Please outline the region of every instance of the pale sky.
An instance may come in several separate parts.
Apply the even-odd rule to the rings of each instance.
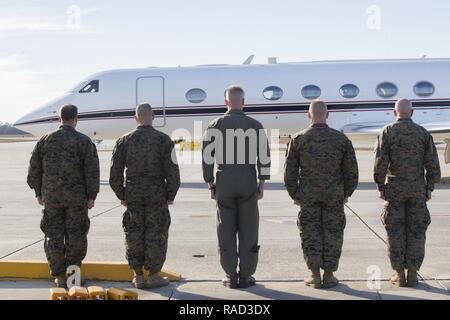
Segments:
[[[450,2],[446,0],[344,0],[340,1],[310,0],[227,0],[182,0],[84,1],[0,0],[0,122],[13,122],[22,115],[66,91],[89,75],[106,69],[155,66],[171,66],[221,63],[240,64],[251,54],[256,54],[254,63],[265,63],[270,56],[276,56],[280,62],[319,60],[385,58],[450,57]]]

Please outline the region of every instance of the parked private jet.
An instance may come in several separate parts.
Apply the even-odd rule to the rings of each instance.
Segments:
[[[437,141],[447,142],[446,162],[450,162],[450,59],[408,59],[403,60],[371,60],[277,63],[272,60],[270,64],[210,65],[187,67],[128,69],[106,71],[91,76],[64,95],[39,108],[18,120],[15,126],[38,137],[58,126],[57,111],[63,103],[73,103],[79,107],[79,130],[96,140],[114,139],[135,128],[134,109],[138,103],[147,102],[153,106],[157,117],[153,126],[170,135],[175,139],[198,139],[209,122],[226,111],[224,104],[224,91],[231,84],[241,85],[246,93],[246,113],[262,122],[266,129],[277,129],[280,136],[290,135],[309,125],[307,112],[310,100],[319,98],[327,102],[330,110],[329,125],[349,135],[377,134],[383,126],[394,120],[392,112],[395,100],[401,97],[412,99],[415,110],[413,119],[431,132]]]

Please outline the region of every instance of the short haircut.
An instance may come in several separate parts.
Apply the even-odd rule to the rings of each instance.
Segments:
[[[136,116],[139,118],[150,116],[152,113],[152,108],[150,104],[146,103],[140,103],[136,108]]]
[[[75,120],[78,116],[78,108],[74,105],[70,104],[66,104],[62,106],[59,111],[59,115],[62,121],[66,122]]]
[[[313,100],[310,104],[309,111],[311,115],[316,115],[320,116],[321,115],[325,115],[328,111],[327,106],[325,102],[321,100]]]
[[[231,85],[233,86],[228,87],[226,91],[226,99],[230,101],[231,100],[235,98],[239,98],[242,99],[245,97],[245,93],[243,89],[239,86],[235,85]]]
[[[403,109],[407,109],[409,111],[408,109],[412,109],[413,107],[412,102],[410,100],[406,99],[403,98],[396,101],[395,105],[395,109],[399,111]]]

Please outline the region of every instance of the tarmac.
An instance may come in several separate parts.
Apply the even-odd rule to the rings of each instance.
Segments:
[[[336,288],[321,290],[306,287],[303,282],[308,273],[301,251],[299,234],[296,224],[298,209],[292,202],[284,188],[282,164],[284,151],[273,152],[274,158],[279,159],[277,167],[260,204],[260,258],[256,275],[257,285],[245,290],[234,290],[223,287],[220,281],[223,275],[218,256],[216,230],[216,208],[202,179],[200,163],[189,164],[184,160],[194,158],[199,159],[199,151],[184,152],[180,159],[182,185],[171,211],[172,217],[168,255],[164,269],[182,274],[183,279],[165,288],[154,290],[138,290],[139,299],[177,299],[184,300],[225,299],[367,299],[375,300],[410,299],[450,299],[450,201],[448,184],[438,185],[429,204],[432,220],[427,236],[426,258],[420,273],[423,278],[418,288],[396,288],[387,281],[392,272],[390,267],[384,240],[386,236],[380,217],[384,202],[378,198],[378,193],[372,179],[373,152],[368,148],[358,148],[357,153],[360,170],[360,185],[348,204],[355,213],[346,208],[347,221],[343,251],[337,276],[341,282]],[[26,177],[29,158],[35,142],[13,143],[0,144],[0,166],[1,170],[0,199],[0,260],[45,260],[42,242],[37,242],[44,237],[39,227],[41,211],[26,183]],[[94,209],[89,212],[92,216],[87,261],[106,261],[125,262],[124,237],[122,226],[122,215],[124,211],[108,185],[111,152],[100,146],[101,176],[101,190]],[[52,282],[48,280],[34,280],[0,279],[0,299],[48,299]],[[131,283],[87,281],[87,286],[96,285],[131,289]],[[443,151],[439,149],[443,174],[447,179],[450,175],[450,166],[444,164]]]

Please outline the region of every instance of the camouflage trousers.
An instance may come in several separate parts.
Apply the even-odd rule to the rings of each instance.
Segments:
[[[297,224],[299,228],[304,258],[309,270],[321,268],[324,270],[333,272],[338,269],[339,261],[341,254],[346,220],[344,211],[344,207],[342,202],[332,204],[318,202],[314,203],[301,203],[301,208]]]
[[[162,202],[140,202],[128,203],[127,209],[123,217],[123,228],[125,233],[126,243],[126,256],[130,268],[135,269],[143,267],[152,274],[160,272],[166,259],[168,244],[168,235],[171,222],[170,215],[166,201]]]
[[[239,276],[243,278],[252,276],[256,271],[258,262],[259,248],[258,242],[259,228],[259,214],[257,196],[257,182],[256,171],[251,169],[245,169],[241,170],[230,170],[217,172],[217,231],[219,246],[220,262],[223,269],[228,277],[235,279]],[[239,262],[239,272],[236,270]],[[237,245],[237,237],[239,241]]]
[[[64,275],[68,266],[74,265],[81,266],[82,261],[85,257],[87,252],[87,236],[90,226],[90,221],[88,215],[88,210],[85,206],[63,207],[54,207],[46,206],[44,210],[40,225],[41,229],[45,235],[44,249],[49,265],[52,276],[56,277]]]
[[[383,210],[382,217],[382,221],[386,229],[388,238],[388,249],[391,265],[394,270],[399,270],[408,269],[419,270],[423,262],[425,250],[426,231],[431,221],[430,216],[425,199],[415,198],[410,198],[403,201],[391,201],[387,202]]]

